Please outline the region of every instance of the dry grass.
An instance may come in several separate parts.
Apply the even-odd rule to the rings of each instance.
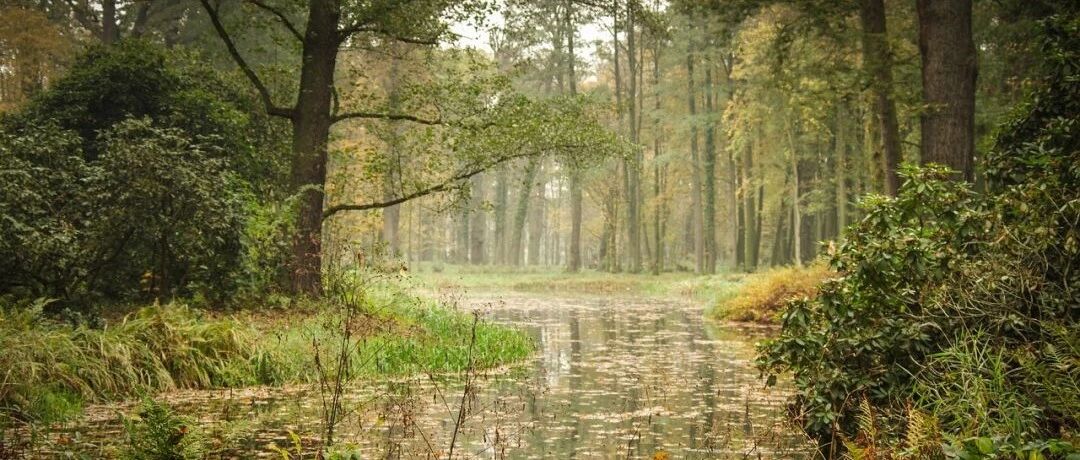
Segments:
[[[816,296],[819,284],[833,274],[824,264],[817,263],[804,267],[782,267],[747,276],[742,283],[717,300],[708,313],[710,317],[721,320],[770,324],[775,324],[787,301],[793,298]]]

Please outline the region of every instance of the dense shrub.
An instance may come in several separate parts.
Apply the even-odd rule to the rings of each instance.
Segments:
[[[48,123],[66,131],[72,131],[81,139],[83,156],[90,162],[105,152],[107,140],[100,135],[126,119],[149,119],[154,127],[177,129],[196,143],[211,143],[220,148],[214,153],[228,159],[231,167],[246,180],[254,184],[278,185],[285,183],[288,155],[288,132],[280,122],[270,119],[244,79],[220,74],[196,56],[180,50],[170,50],[147,41],[125,40],[117,44],[93,46],[80,55],[68,73],[35,98],[19,113],[5,120],[9,128],[24,128]]]
[[[948,171],[935,167],[905,170],[906,181],[895,199],[878,197],[867,200],[865,218],[855,226],[829,263],[841,276],[822,285],[818,298],[793,302],[784,313],[782,335],[764,345],[758,362],[771,381],[781,372],[793,373],[797,394],[792,406],[794,418],[832,454],[839,453],[842,440],[858,458],[886,458],[898,456],[975,458],[1064,456],[1074,449],[1064,442],[1078,433],[1080,409],[1080,326],[1080,161],[1080,68],[1080,19],[1055,19],[1047,24],[1045,76],[1032,96],[1004,126],[985,168],[992,193],[974,194],[969,184],[947,181]]]
[[[781,267],[750,275],[734,288],[725,293],[709,311],[709,316],[723,320],[772,324],[779,322],[779,316],[787,302],[793,299],[816,296],[819,284],[831,275],[828,267],[821,263],[815,263],[805,267]]]
[[[91,163],[80,157],[78,144],[70,134],[52,127],[36,128],[18,135],[0,134],[0,163],[5,177],[12,177],[0,194],[0,230],[7,236],[0,245],[0,257],[7,262],[0,269],[0,292],[26,297],[50,296],[62,299],[65,304],[84,304],[99,298],[166,297],[178,294],[220,295],[229,291],[231,274],[237,271],[241,249],[240,236],[243,231],[244,187],[222,160],[211,154],[214,148],[192,143],[177,130],[152,127],[146,119],[122,121],[102,135],[105,150]]]
[[[85,309],[87,305],[143,298],[197,297],[218,300],[231,296],[240,285],[251,291],[267,291],[281,264],[280,250],[289,225],[267,220],[265,211],[283,190],[287,143],[281,126],[265,118],[260,107],[242,88],[186,55],[136,40],[110,46],[94,47],[81,56],[69,72],[16,114],[0,118],[0,177],[5,185],[0,192],[0,260],[0,294],[21,298],[51,297],[61,300],[52,306]]]

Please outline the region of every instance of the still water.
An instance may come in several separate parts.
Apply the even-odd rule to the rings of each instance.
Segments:
[[[753,366],[754,343],[769,334],[767,329],[703,322],[701,307],[686,301],[603,297],[560,297],[515,295],[471,296],[460,307],[479,310],[487,320],[523,328],[533,337],[539,350],[528,363],[472,377],[474,390],[465,399],[464,421],[460,423],[464,378],[426,375],[388,381],[360,383],[350,388],[346,401],[347,417],[340,425],[337,441],[352,445],[362,458],[447,458],[455,430],[453,458],[598,459],[808,458],[808,442],[784,421],[785,388],[764,389]],[[287,448],[298,440],[303,450],[318,443],[321,399],[317,390],[308,386],[217,391],[186,391],[167,394],[164,398],[181,413],[197,420],[216,458],[282,457],[269,446]],[[73,450],[109,455],[121,439],[120,414],[134,410],[130,404],[92,407],[83,421],[69,428],[60,440]]]

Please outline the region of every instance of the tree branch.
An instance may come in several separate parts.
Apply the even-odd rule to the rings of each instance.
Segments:
[[[234,61],[256,89],[260,96],[268,114],[281,117],[292,119],[294,115],[294,109],[276,106],[273,103],[270,92],[240,54],[233,41],[222,24],[217,11],[210,5],[209,0],[200,0],[200,2],[207,13],[215,30],[225,45],[230,55]]]
[[[405,114],[382,113],[368,112],[344,112],[346,113],[336,114],[331,118],[331,123],[336,123],[348,119],[379,119],[397,121],[410,121],[416,123],[428,125],[441,125],[445,123],[439,118],[432,120],[426,119],[411,115]]]
[[[452,190],[459,187],[462,182],[497,165],[533,154],[532,152],[526,152],[499,158],[492,162],[475,166],[460,172],[439,184],[416,191],[412,193],[384,201],[362,204],[341,204],[328,207],[323,214],[323,220],[326,220],[340,212],[347,211],[359,211],[384,208],[392,206],[435,193]]]
[[[295,27],[284,13],[279,9],[275,8],[260,0],[247,0],[247,2],[260,8],[276,16],[280,21],[298,41],[303,42],[304,38],[303,34]]]
[[[375,33],[400,42],[407,43],[425,45],[439,45],[438,37],[420,37],[404,36],[396,34],[392,31],[381,27],[376,27],[366,24],[358,24],[353,26],[339,30],[339,41],[344,42],[351,36],[358,33]]]

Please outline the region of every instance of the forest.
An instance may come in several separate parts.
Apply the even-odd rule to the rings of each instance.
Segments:
[[[567,458],[1080,459],[1080,3],[1061,0],[0,0],[0,458],[194,459],[199,458]]]

